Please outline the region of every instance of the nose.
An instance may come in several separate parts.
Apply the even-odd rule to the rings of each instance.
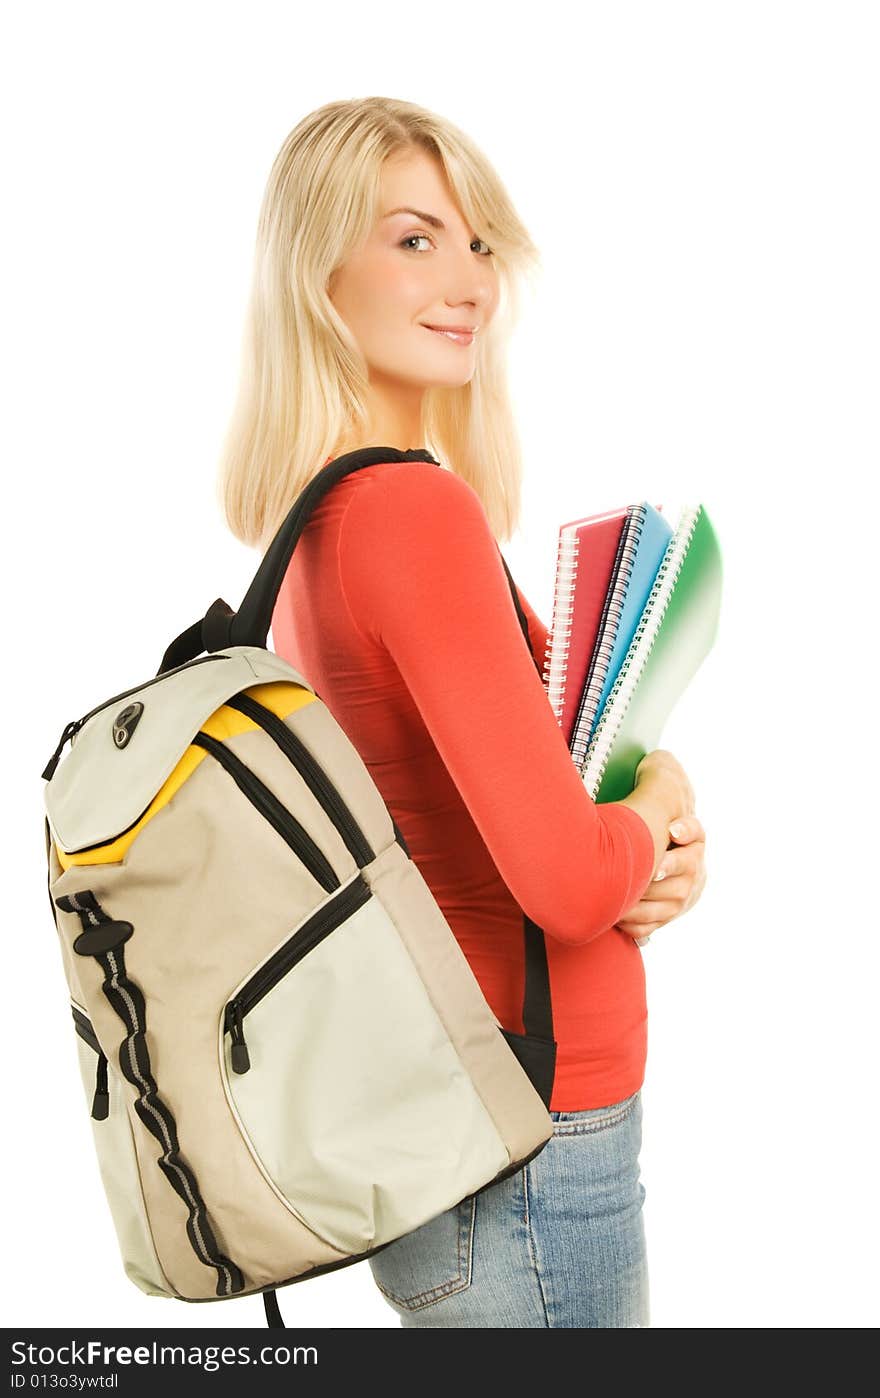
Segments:
[[[443,280],[446,291],[443,301],[449,312],[463,309],[480,320],[489,312],[496,294],[495,268],[475,265],[475,259],[480,255],[487,264],[491,263],[491,258],[484,254],[476,254],[468,249],[464,257],[459,257],[454,268],[447,265],[443,270]]]

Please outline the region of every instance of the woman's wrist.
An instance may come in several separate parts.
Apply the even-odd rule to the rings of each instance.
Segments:
[[[650,832],[654,845],[654,871],[658,867],[669,846],[669,826],[681,812],[673,806],[670,796],[668,783],[647,774],[639,780],[631,793],[617,802],[635,811],[645,822]]]

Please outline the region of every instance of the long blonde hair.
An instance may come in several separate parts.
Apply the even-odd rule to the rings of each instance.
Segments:
[[[499,280],[499,306],[481,341],[476,371],[464,387],[430,387],[424,395],[422,427],[427,450],[468,482],[479,496],[496,539],[504,543],[518,527],[523,460],[507,384],[507,343],[518,315],[520,284],[541,267],[540,258],[491,164],[463,132],[444,119],[411,103],[380,96],[327,103],[304,118],[287,136],[272,165],[259,216],[250,297],[243,331],[239,390],[220,460],[219,498],[228,525],[237,539],[264,552],[296,497],[342,441],[357,441],[358,426],[367,422],[368,367],[352,335],[330,300],[326,288],[333,272],[370,231],[378,214],[381,166],[388,156],[419,148],[439,158],[465,218],[492,247]],[[405,448],[422,443],[388,443]]]

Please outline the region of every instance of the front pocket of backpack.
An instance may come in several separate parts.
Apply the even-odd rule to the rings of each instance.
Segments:
[[[164,1276],[155,1249],[143,1199],[138,1162],[121,1076],[103,1053],[91,1022],[82,1007],[71,1001],[81,1075],[92,1118],[93,1135],[100,1173],[117,1236],[125,1272],[134,1283],[148,1294],[170,1296],[177,1294]]]
[[[322,1239],[351,1256],[403,1236],[482,1186],[510,1163],[507,1148],[476,1089],[384,904],[359,872],[315,909],[232,994],[220,1022],[220,1056],[227,1098],[258,1167],[286,1206]]]

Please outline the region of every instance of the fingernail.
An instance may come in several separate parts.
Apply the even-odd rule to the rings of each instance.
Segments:
[[[659,881],[665,878],[667,872],[664,868],[660,868],[655,876],[655,881]]]
[[[677,839],[683,835],[684,831],[684,827],[681,822],[675,822],[669,826],[670,835]]]

